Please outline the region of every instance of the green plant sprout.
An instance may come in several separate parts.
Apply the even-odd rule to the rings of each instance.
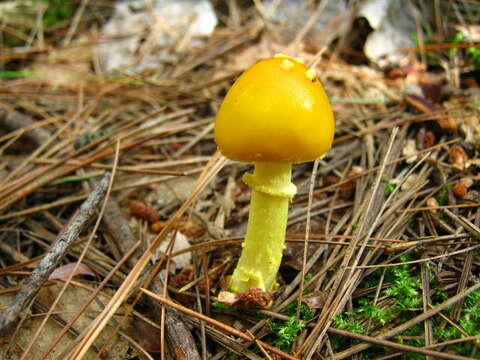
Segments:
[[[211,305],[218,310],[223,311],[229,311],[233,310],[233,308],[218,301],[213,301]]]
[[[469,336],[475,336],[480,334],[480,290],[477,290],[466,297],[463,306],[460,318],[459,318],[458,323],[461,329]],[[434,326],[433,328],[435,337],[440,341],[447,341],[463,337],[464,335],[457,329],[451,326]],[[470,342],[464,342],[466,343],[450,345],[448,348],[457,353],[464,356],[470,357],[475,346]],[[477,351],[473,358],[480,358],[480,352]],[[478,339],[476,343],[480,343]]]
[[[474,47],[469,47],[467,50],[467,51],[471,56],[472,57],[474,70],[479,71],[480,71],[480,51],[478,48]]]
[[[384,311],[377,306],[372,304],[368,299],[363,298],[359,300],[359,306],[358,313],[363,314],[365,318],[371,318],[377,321],[382,326],[386,324],[390,320],[390,316]]]
[[[442,206],[447,205],[448,201],[448,193],[449,189],[454,185],[451,184],[446,184],[442,186],[438,193],[437,197],[439,205]]]
[[[394,302],[386,309],[373,304],[374,295],[370,294],[354,300],[352,311],[346,311],[333,317],[332,327],[349,331],[354,333],[365,334],[367,331],[365,327],[369,319],[374,320],[370,331],[376,328],[386,326],[394,319],[400,322],[408,321],[412,316],[410,312],[420,310],[421,300],[420,291],[421,285],[408,265],[401,265],[386,270],[384,281],[392,284],[381,294],[390,296]],[[468,336],[480,335],[480,289],[465,298],[460,318],[456,322]],[[443,319],[435,316],[432,320],[434,338],[438,341],[448,341],[466,336],[450,325],[443,323]],[[395,341],[402,343],[407,342],[412,346],[421,347],[425,346],[423,337],[424,329],[422,324],[417,324],[396,337]],[[474,354],[474,346],[471,342],[449,345],[447,349],[463,356],[474,358],[480,358],[480,353]],[[432,305],[446,301],[450,296],[444,291],[440,289],[434,278],[430,278],[432,289]],[[335,352],[341,351],[357,342],[344,337],[332,335],[331,341]],[[390,354],[394,351],[374,346],[360,355],[360,359],[370,359]],[[383,271],[375,270],[362,281],[362,285],[367,288],[376,286]],[[423,359],[423,355],[410,353],[402,355],[402,359],[414,360]],[[409,255],[404,255],[398,260],[405,262],[410,260]],[[445,308],[445,314],[449,314],[453,307]]]
[[[395,189],[395,185],[391,183],[391,179],[387,178],[389,177],[384,176],[382,179],[382,183],[383,181],[386,185],[384,192],[385,196],[390,196],[388,195],[392,194]]]
[[[471,57],[473,65],[474,70],[476,71],[480,71],[480,50],[476,47],[472,46],[467,48],[467,52]],[[464,42],[465,41],[465,37],[461,32],[457,32],[451,42],[453,44],[460,44]],[[458,48],[453,48],[449,50],[449,54],[451,57],[455,56],[458,52]]]

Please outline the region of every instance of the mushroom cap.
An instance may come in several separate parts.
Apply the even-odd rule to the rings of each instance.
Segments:
[[[324,154],[332,145],[335,126],[332,110],[326,94],[314,71],[306,67],[301,60],[291,58],[284,55],[259,61],[248,69],[237,79],[228,92],[218,112],[215,125],[215,140],[221,152],[229,159],[245,162],[279,162],[300,163],[314,160]]]

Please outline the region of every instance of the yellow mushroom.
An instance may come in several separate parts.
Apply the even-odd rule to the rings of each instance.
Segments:
[[[296,187],[291,181],[291,167],[293,163],[300,163],[314,160],[328,151],[332,144],[334,133],[334,118],[327,96],[314,71],[306,67],[300,60],[281,55],[258,62],[245,71],[236,81],[228,92],[218,112],[215,127],[215,139],[219,149],[228,159],[255,164],[254,174],[244,174],[243,181],[253,189],[247,231],[240,260],[229,282],[230,291],[243,292],[253,288],[259,288],[265,291],[271,291],[274,287],[283,252],[289,202],[296,192]]]

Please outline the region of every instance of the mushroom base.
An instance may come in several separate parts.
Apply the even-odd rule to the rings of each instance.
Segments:
[[[274,288],[278,271],[281,261],[284,246],[289,202],[297,190],[291,182],[291,164],[279,163],[256,163],[254,174],[245,174],[244,181],[253,189],[246,236],[242,245],[243,249],[238,264],[231,277],[229,285],[230,290],[234,292],[245,292],[252,288],[259,288],[265,291],[270,291]]]

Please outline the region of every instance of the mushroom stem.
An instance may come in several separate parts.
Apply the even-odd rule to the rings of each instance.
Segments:
[[[252,288],[259,288],[265,291],[271,291],[276,283],[276,277],[281,261],[284,246],[289,202],[296,192],[296,187],[291,182],[291,171],[292,165],[288,163],[280,163],[260,162],[255,164],[254,174],[244,174],[243,181],[253,189],[246,236],[242,246],[242,254],[230,280],[229,287],[232,292],[244,292]]]

